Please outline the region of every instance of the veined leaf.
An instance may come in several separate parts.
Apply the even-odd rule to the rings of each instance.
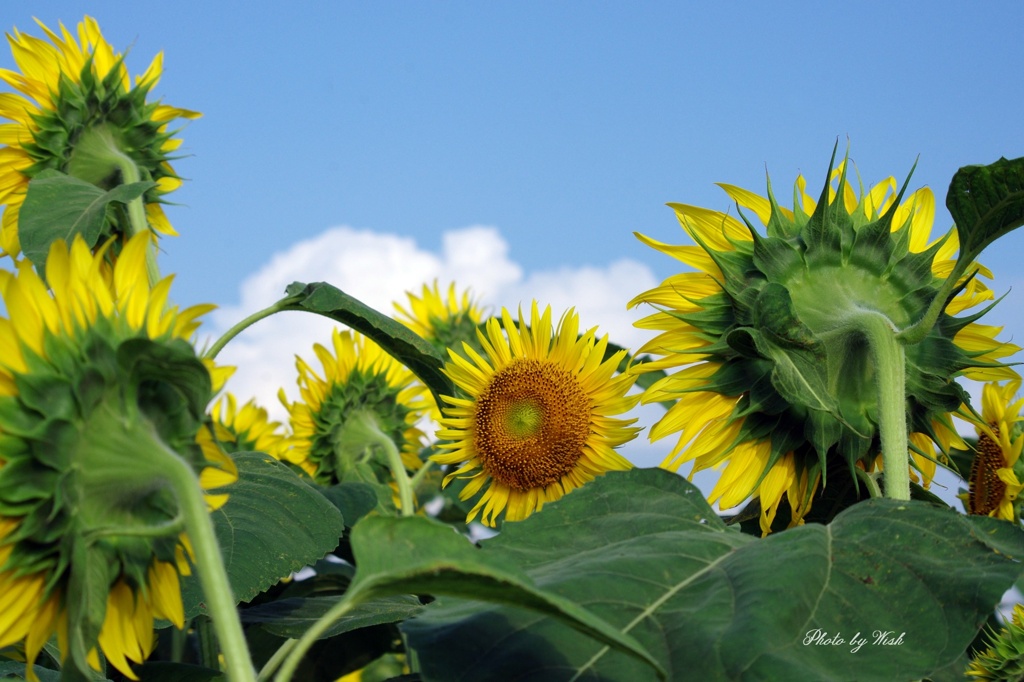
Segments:
[[[240,476],[236,483],[216,491],[229,493],[227,504],[212,513],[215,530],[236,601],[248,601],[290,574],[316,561],[335,548],[344,529],[341,514],[333,504],[284,465],[263,453],[245,452],[232,455]],[[187,618],[206,612],[202,591],[194,575],[183,580],[182,596]]]
[[[635,679],[652,679],[656,670],[662,676],[662,671],[651,656],[633,637],[614,628],[570,599],[537,587],[534,582],[502,557],[481,551],[450,527],[428,518],[369,516],[360,521],[352,530],[351,542],[358,569],[345,596],[355,605],[391,595],[411,594],[449,595],[508,605],[527,612],[534,618],[545,617],[562,624],[596,646],[609,646],[634,663],[641,676]]]
[[[261,623],[268,632],[285,638],[298,638],[343,597],[337,596],[291,598],[278,600],[245,609],[241,614],[244,623]],[[424,608],[417,597],[410,595],[399,595],[361,603],[332,625],[320,638],[324,639],[368,626],[403,621],[416,615]]]
[[[1024,530],[987,517],[967,517],[923,503],[878,500],[857,504],[838,515],[829,525],[809,524],[760,539],[731,530],[716,516],[697,489],[680,477],[658,469],[609,473],[520,523],[506,524],[498,537],[484,542],[480,553],[501,565],[519,567],[543,589],[570,598],[636,639],[661,662],[671,679],[718,680],[856,680],[860,682],[919,679],[959,658],[1021,568],[1012,557],[1024,557]],[[641,663],[577,634],[552,619],[521,609],[443,598],[402,626],[420,660],[423,679],[453,682],[488,679],[631,682],[650,678]]]
[[[988,166],[974,165],[961,168],[955,173],[947,193],[946,204],[955,222],[960,239],[961,259],[965,265],[976,258],[986,246],[1003,235],[1024,224],[1024,157],[1012,160],[1001,158]]]
[[[402,324],[327,283],[322,282],[309,284],[294,282],[286,288],[286,293],[298,299],[287,309],[308,311],[323,315],[348,326],[371,339],[410,370],[431,390],[437,403],[441,404],[440,395],[455,395],[454,386],[441,370],[445,361],[435,348]]]
[[[69,244],[76,234],[80,234],[90,247],[94,247],[104,233],[109,205],[113,202],[125,204],[141,196],[157,184],[149,181],[125,184],[106,191],[86,181],[52,170],[45,170],[31,180],[19,216],[19,233],[22,252],[37,267],[43,264],[53,241],[62,239]]]

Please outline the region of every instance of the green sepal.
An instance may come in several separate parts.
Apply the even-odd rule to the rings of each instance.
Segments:
[[[18,399],[24,406],[36,411],[52,419],[71,420],[76,413],[74,398],[70,388],[70,382],[67,377],[54,373],[37,373],[15,375],[15,381],[18,393]]]
[[[946,205],[955,222],[960,240],[960,254],[955,272],[961,272],[993,241],[1024,224],[1024,157],[1011,160],[1001,158],[990,165],[975,165],[962,167],[953,176],[946,197]]]
[[[792,300],[786,288],[780,284],[768,283],[761,290],[758,296],[754,319],[755,326],[775,344],[783,347],[809,351],[822,357],[820,344],[812,331],[795,314]]]
[[[778,393],[792,405],[800,405],[810,409],[823,411],[838,417],[838,404],[828,388],[824,354],[812,350],[792,348],[783,349],[770,342],[760,333],[750,330],[750,335],[760,353],[765,357],[773,361],[772,383]]]
[[[772,189],[770,178],[766,178],[767,196],[771,210],[770,216],[766,229],[769,238],[780,238],[784,241],[798,236],[802,227],[801,225],[785,216],[781,210],[777,202]]]
[[[20,438],[29,440],[42,437],[46,429],[45,422],[41,420],[41,414],[37,412],[24,410],[16,397],[2,396],[0,400],[0,431],[10,436],[16,436]]]
[[[696,312],[678,313],[670,311],[663,311],[668,314],[689,324],[699,329],[704,333],[716,337],[726,332],[733,324],[731,312],[734,305],[727,293],[718,293],[703,298],[698,302],[702,309]]]
[[[109,235],[112,204],[125,205],[156,186],[154,182],[147,181],[119,185],[107,191],[81,179],[52,170],[44,170],[31,180],[19,214],[18,229],[22,252],[37,267],[43,266],[51,244],[61,238],[68,244],[79,234],[90,248],[94,248],[105,235]]]
[[[117,349],[117,361],[124,376],[129,377],[126,386],[131,387],[132,398],[142,412],[171,446],[177,450],[192,447],[197,429],[205,416],[205,408],[212,395],[212,380],[206,367],[196,356],[193,347],[184,340],[178,339],[156,342],[143,337],[124,341]]]
[[[847,263],[869,270],[877,270],[879,264],[887,264],[891,262],[895,245],[891,234],[889,225],[883,220],[879,220],[862,227],[856,232]]]
[[[443,372],[444,360],[436,348],[400,323],[368,306],[333,286],[324,282],[308,284],[295,282],[286,287],[286,294],[297,299],[285,309],[314,312],[346,325],[374,341],[396,359],[411,370],[431,390],[438,405],[442,404],[440,395],[456,396],[453,383]]]
[[[918,311],[926,309],[938,292],[932,268],[935,256],[945,239],[943,238],[924,251],[917,253],[909,253],[899,262],[898,267],[888,267],[885,274],[885,279],[906,292],[903,305],[912,318]],[[957,293],[953,292],[952,296],[947,298],[947,302]]]
[[[755,230],[751,229],[751,233],[754,243],[753,260],[758,269],[764,274],[769,282],[776,282],[795,272],[797,268],[803,267],[803,255],[798,242],[792,242],[787,239],[772,236],[762,237]]]
[[[87,680],[92,678],[92,669],[87,660],[89,652],[96,646],[106,613],[107,597],[116,577],[116,568],[103,553],[90,549],[87,540],[79,535],[71,541],[71,567],[65,599],[68,623],[68,650],[62,653],[67,656],[62,679]]]
[[[829,202],[830,181],[838,143],[834,149],[823,189],[814,211],[801,231],[800,236],[806,247],[807,258],[815,257],[820,254],[834,259],[838,262],[843,252],[843,233],[848,232],[852,235],[852,222],[845,210],[844,202],[845,176],[845,166],[834,201]]]
[[[805,439],[812,444],[818,456],[819,462],[824,463],[824,459],[831,448],[839,442],[843,435],[843,426],[828,413],[814,410],[810,410],[807,414],[804,432]]]

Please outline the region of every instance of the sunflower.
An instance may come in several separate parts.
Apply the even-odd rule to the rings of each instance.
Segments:
[[[0,231],[0,252],[17,258],[21,250],[18,229],[19,214],[30,180],[46,169],[66,173],[106,190],[124,182],[149,181],[157,184],[144,194],[145,220],[155,233],[176,235],[162,210],[162,197],[182,184],[168,160],[181,143],[167,127],[170,120],[198,118],[199,113],[146,100],[162,74],[163,56],[160,52],[132,85],[122,56],[104,39],[95,20],[87,15],[78,26],[77,39],[61,24],[58,33],[38,22],[48,41],[15,31],[7,36],[19,71],[0,69],[0,78],[17,92],[0,94],[0,117],[11,122],[0,126],[0,207],[5,206]],[[128,215],[114,214],[112,228],[115,233],[132,235]]]
[[[983,387],[981,420],[965,409],[962,413],[975,426],[978,437],[968,481],[970,490],[963,496],[968,514],[988,515],[1012,521],[1019,520],[1019,510],[1016,500],[1024,485],[1024,463],[1019,459],[1024,445],[1024,433],[1019,425],[1021,408],[1024,404],[1024,398],[1013,400],[1022,383],[1016,379],[1002,386],[997,383],[988,383]]]
[[[323,378],[302,358],[295,359],[301,400],[289,403],[282,389],[279,397],[289,412],[291,433],[284,456],[286,460],[301,467],[319,484],[332,485],[349,479],[383,483],[391,479],[386,463],[364,459],[364,448],[353,442],[346,430],[347,419],[356,412],[369,412],[382,432],[400,447],[402,460],[407,470],[414,471],[422,466],[419,454],[425,435],[416,425],[428,408],[427,389],[416,381],[415,375],[368,338],[356,333],[336,329],[332,336],[333,352],[319,344],[313,346],[323,368]]]
[[[430,458],[441,465],[462,465],[445,476],[444,486],[456,478],[469,480],[459,497],[466,500],[485,490],[468,516],[467,523],[481,513],[483,523],[492,527],[502,511],[506,520],[517,521],[610,470],[626,470],[633,466],[613,449],[634,438],[640,429],[629,426],[636,420],[614,418],[636,406],[639,397],[625,395],[635,382],[633,374],[614,374],[627,351],[619,351],[606,358],[608,336],[596,339],[596,327],[580,335],[578,315],[570,308],[552,331],[550,306],[541,314],[533,301],[529,324],[514,321],[508,311],[502,308],[501,323],[493,317],[477,335],[486,358],[467,344],[462,345],[463,356],[451,349],[445,372],[467,398],[441,396],[446,404],[439,436],[443,452]]]
[[[999,631],[988,630],[987,635],[989,646],[983,651],[979,651],[972,660],[965,673],[970,678],[994,682],[1016,682],[1024,678],[1024,605],[1016,604],[1013,608],[1012,616]]]
[[[235,452],[254,451],[266,453],[277,459],[281,459],[286,438],[279,422],[271,422],[266,409],[258,405],[253,398],[239,408],[234,394],[227,393],[221,400],[214,404],[211,413],[217,438],[221,443],[230,443]]]
[[[52,633],[57,633],[62,653],[84,675],[99,666],[98,651],[123,674],[135,680],[129,663],[143,661],[152,651],[154,618],[184,626],[179,576],[189,573],[190,542],[183,532],[176,498],[162,476],[169,466],[194,468],[204,489],[224,486],[238,477],[233,464],[216,443],[204,417],[206,405],[225,373],[198,359],[190,340],[207,305],[182,310],[168,304],[170,277],[151,287],[144,268],[149,235],[131,237],[113,268],[104,258],[105,246],[94,255],[79,236],[68,248],[62,240],[52,243],[46,263],[46,284],[26,260],[19,263],[16,272],[0,271],[0,293],[11,317],[0,319],[0,649],[20,645],[30,666]],[[226,494],[206,497],[210,508],[225,503]]]
[[[421,337],[434,345],[444,352],[449,348],[460,348],[463,341],[474,345],[476,341],[476,331],[483,319],[483,310],[471,299],[468,289],[458,295],[454,281],[450,283],[446,297],[442,295],[436,279],[431,287],[424,283],[420,296],[408,291],[409,309],[404,308],[396,302],[394,306],[397,313],[396,318]]]
[[[876,365],[864,335],[843,333],[848,315],[867,314],[886,321],[887,329],[904,329],[925,309],[950,271],[958,244],[955,230],[934,242],[928,242],[935,208],[933,192],[923,187],[901,202],[906,187],[897,192],[894,177],[857,194],[846,180],[845,162],[831,172],[818,202],[808,195],[803,177],[796,179],[794,210],[779,207],[769,185],[767,198],[731,185],[720,185],[740,208],[742,222],[725,213],[683,204],[671,204],[682,226],[697,245],[668,245],[639,234],[639,240],[695,269],[671,276],[658,287],[638,295],[629,305],[650,304],[659,310],[635,324],[641,328],[661,332],[637,351],[656,355],[656,360],[636,366],[635,371],[677,370],[650,386],[642,402],[676,401],[650,431],[651,441],[680,434],[661,466],[673,470],[692,460],[693,472],[726,465],[710,499],[732,508],[751,495],[760,497],[762,530],[768,532],[781,499],[787,496],[795,524],[806,515],[830,457],[842,457],[851,472],[856,465],[871,472],[880,447]],[[960,445],[950,417],[967,397],[954,380],[958,375],[983,381],[1017,376],[998,360],[1019,349],[995,339],[999,329],[952,316],[992,297],[992,292],[976,277],[967,280],[923,342],[905,346],[909,446],[926,480],[952,444]],[[742,215],[748,209],[767,227],[765,237]],[[992,277],[988,270],[977,265],[977,274]]]

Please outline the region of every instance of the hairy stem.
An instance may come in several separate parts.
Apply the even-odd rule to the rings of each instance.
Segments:
[[[276,313],[287,309],[296,301],[296,297],[286,297],[271,305],[246,317],[234,325],[221,336],[203,355],[204,359],[214,359],[221,350],[235,337],[243,331],[257,322]]]
[[[172,463],[166,470],[184,518],[187,532],[194,551],[199,580],[225,663],[225,671],[230,682],[256,682],[255,672],[239,618],[230,584],[199,480],[191,465],[168,449],[168,458]]]
[[[348,436],[354,439],[365,447],[379,447],[384,451],[391,474],[398,488],[401,516],[408,516],[414,514],[413,486],[401,457],[400,452],[392,439],[381,430],[373,413],[368,410],[362,410],[353,414],[346,420],[345,431]]]
[[[876,312],[865,312],[855,317],[853,324],[867,339],[875,367],[878,397],[879,427],[885,477],[885,496],[891,499],[910,500],[908,433],[906,413],[906,363],[904,347],[897,338],[896,331],[888,318]]]
[[[143,195],[128,202],[127,211],[131,233],[130,236],[143,232],[151,231],[146,215]],[[137,167],[133,160],[118,149],[116,145],[112,145],[113,158],[121,173],[123,183],[128,184],[139,182],[141,178]],[[151,239],[146,251],[146,267],[150,286],[156,285],[160,278],[160,274],[156,256],[156,246],[155,241]]]

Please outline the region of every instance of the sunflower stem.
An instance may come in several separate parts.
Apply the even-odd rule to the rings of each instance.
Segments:
[[[227,330],[203,355],[204,359],[214,359],[221,350],[235,337],[243,331],[257,322],[278,312],[285,310],[301,297],[286,297],[271,305],[246,317]]]
[[[185,520],[180,513],[175,518],[163,523],[147,526],[107,526],[91,530],[86,534],[86,538],[90,543],[101,537],[128,537],[153,538],[166,537],[179,534],[184,528]]]
[[[193,548],[201,586],[225,663],[225,671],[230,682],[255,682],[255,674],[220,549],[199,480],[191,465],[171,450],[167,449],[168,460],[173,463],[166,467],[166,471],[184,517],[187,532]]]
[[[871,498],[879,498],[883,497],[882,493],[874,476],[874,475],[860,468],[856,468],[856,476],[864,483],[867,488]]]
[[[352,592],[347,592],[344,596],[310,627],[303,634],[290,648],[275,678],[275,682],[290,682],[302,658],[311,647],[334,623],[345,615],[357,605],[356,600],[352,599]]]
[[[864,334],[870,348],[875,367],[878,394],[879,428],[885,478],[885,497],[898,500],[910,500],[908,434],[906,414],[906,363],[904,347],[897,338],[896,330],[888,318],[878,312],[866,311],[855,316],[852,326]]]
[[[141,178],[138,168],[134,161],[119,148],[107,131],[101,131],[104,137],[109,138],[108,150],[110,154],[110,158],[119,169],[123,184],[130,184],[139,182]],[[145,213],[144,194],[127,202],[127,212],[129,221],[130,237],[142,232],[151,232],[148,220]],[[150,286],[154,286],[160,279],[155,240],[151,238],[146,253],[146,268]]]
[[[426,460],[421,468],[417,470],[410,480],[412,488],[415,491],[433,465],[433,460]]]
[[[281,665],[282,663],[298,642],[298,639],[287,639],[271,656],[259,672],[257,678],[257,682],[266,682]]]
[[[413,485],[407,472],[399,450],[392,439],[382,432],[373,411],[368,410],[361,410],[349,416],[346,420],[344,428],[346,437],[351,438],[365,447],[379,447],[384,451],[391,474],[398,487],[400,512],[402,516],[412,515],[414,511],[413,494]]]
[[[958,260],[952,272],[942,284],[922,317],[912,325],[898,332],[897,339],[905,345],[914,345],[924,340],[937,322],[940,315],[943,310],[947,299],[963,276],[964,272],[970,264],[968,263],[961,266],[962,261]]]

